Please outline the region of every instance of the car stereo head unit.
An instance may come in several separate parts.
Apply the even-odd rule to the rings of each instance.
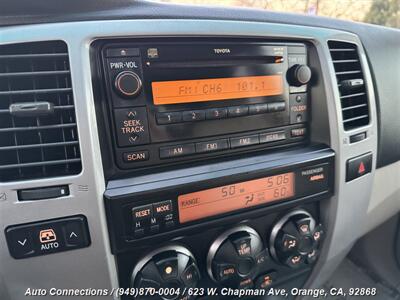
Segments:
[[[124,169],[167,164],[190,160],[201,160],[218,155],[225,155],[305,142],[307,138],[309,111],[307,87],[311,77],[311,71],[307,64],[307,46],[301,43],[263,42],[224,39],[216,40],[204,40],[200,39],[195,42],[189,40],[172,38],[167,40],[159,39],[137,40],[133,42],[120,42],[102,41],[101,54],[112,135],[117,165]]]

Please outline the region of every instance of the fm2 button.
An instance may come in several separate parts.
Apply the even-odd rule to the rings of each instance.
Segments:
[[[144,144],[148,144],[150,141],[146,108],[144,107],[137,107],[133,108],[116,109],[114,110],[115,122],[115,126],[117,134],[118,145],[121,147],[141,145]]]

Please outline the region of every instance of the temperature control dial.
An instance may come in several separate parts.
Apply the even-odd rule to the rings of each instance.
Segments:
[[[269,259],[267,253],[264,249],[261,238],[255,230],[247,226],[240,226],[224,233],[216,239],[210,248],[207,258],[207,268],[209,276],[216,282],[224,286],[235,288],[249,288],[253,287],[255,277],[259,274]]]
[[[296,268],[304,264],[311,264],[315,262],[318,257],[320,243],[324,233],[321,225],[317,225],[313,217],[307,212],[303,210],[297,210],[285,215],[273,228],[270,238],[270,252],[274,259],[283,264],[293,268]]]
[[[129,71],[123,71],[116,76],[115,79],[114,83],[115,89],[122,97],[128,98],[132,98],[138,95],[141,90],[142,86],[142,82],[140,78],[135,72]]]
[[[155,295],[149,298],[149,294],[137,299],[161,299],[166,300],[185,299],[191,299],[186,295],[179,294],[186,288],[191,288],[196,287],[200,279],[200,273],[193,255],[187,248],[180,246],[168,246],[152,252],[142,259],[135,267],[131,276],[131,287],[138,288],[144,288],[148,290],[153,289],[158,292],[161,289],[169,292],[162,295],[153,294]]]

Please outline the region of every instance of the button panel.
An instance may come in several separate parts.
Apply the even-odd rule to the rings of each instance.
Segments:
[[[172,200],[163,201],[131,208],[131,213],[132,229],[134,237],[138,239],[148,235],[156,234],[161,232],[173,229],[175,227],[175,223],[177,219]]]
[[[75,216],[61,219],[44,221],[21,225],[14,225],[10,226],[5,230],[8,247],[11,256],[17,259],[49,254],[86,247],[90,245],[90,237],[86,217],[82,216]]]
[[[183,144],[164,147],[160,147],[160,159],[179,157],[182,156],[214,152],[222,150],[233,149],[261,144],[280,142],[287,140],[289,135],[293,138],[301,138],[305,136],[306,132],[306,128],[297,128],[287,132],[283,131],[285,130],[243,136],[233,137],[226,139],[213,140],[195,143]]]
[[[242,117],[242,116],[262,114],[271,113],[281,112],[286,110],[286,102],[282,101],[265,103],[245,105],[227,107],[206,109],[202,110],[179,111],[175,112],[160,112],[156,114],[157,125],[165,125],[178,123],[185,122],[194,122],[208,120],[216,120],[220,119]]]

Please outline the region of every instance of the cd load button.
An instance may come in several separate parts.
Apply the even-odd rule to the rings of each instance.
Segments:
[[[127,146],[146,144],[150,142],[148,127],[146,107],[140,107],[136,108],[114,109],[115,121],[115,125],[117,132],[118,145],[122,147]]]
[[[230,138],[231,146],[231,148],[235,148],[252,145],[259,144],[259,136],[257,135],[250,135],[252,136],[248,136],[240,137]]]
[[[161,147],[160,150],[160,157],[161,159],[166,158],[170,158],[184,156],[192,154],[196,153],[195,152],[195,146],[192,142],[191,144],[186,144],[173,146],[167,147]]]

